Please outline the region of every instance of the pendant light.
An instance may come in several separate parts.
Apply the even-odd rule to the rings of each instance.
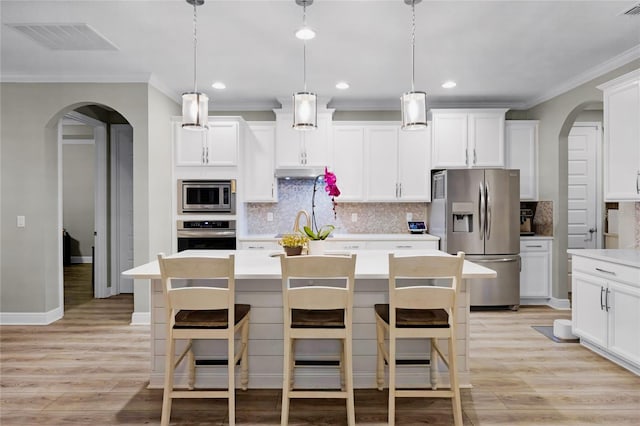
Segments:
[[[422,129],[427,126],[426,105],[426,92],[415,91],[414,85],[415,75],[415,4],[420,3],[421,0],[403,0],[406,4],[411,6],[412,10],[412,31],[411,48],[412,68],[411,91],[404,93],[401,98],[402,130],[413,130]]]
[[[204,0],[185,0],[188,4],[193,5],[193,27],[194,49],[194,64],[193,73],[194,87],[193,92],[186,92],[182,94],[182,127],[187,129],[202,130],[208,128],[208,95],[197,91],[197,14],[196,7],[204,4]]]
[[[304,90],[293,94],[293,128],[299,130],[313,130],[317,128],[317,94],[307,91],[306,78],[306,38],[303,41],[303,70]],[[314,0],[295,0],[297,4],[303,7],[303,26],[306,26],[306,6],[312,4]]]

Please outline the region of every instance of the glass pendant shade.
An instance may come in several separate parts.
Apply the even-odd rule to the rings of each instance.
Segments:
[[[401,98],[402,130],[413,130],[422,129],[427,127],[426,104],[426,93],[424,92],[413,91],[404,93]]]
[[[293,118],[293,128],[300,130],[312,130],[317,128],[317,96],[315,93],[307,92],[298,92],[293,95],[293,107],[294,111]]]
[[[198,92],[187,92],[182,95],[183,104],[182,109],[182,127],[189,129],[199,130],[208,128],[208,97],[206,94]]]

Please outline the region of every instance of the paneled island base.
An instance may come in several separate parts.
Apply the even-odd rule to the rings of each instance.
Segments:
[[[278,258],[264,252],[238,250],[234,252],[236,256],[236,302],[251,304],[251,319],[249,349],[249,388],[281,388],[283,361],[282,287]],[[354,299],[353,334],[354,341],[353,350],[354,384],[356,388],[376,388],[376,332],[373,306],[377,303],[388,303],[388,251],[363,250],[357,251],[356,280]],[[164,301],[157,260],[122,273],[128,277],[151,280],[151,336],[149,388],[163,388],[165,352],[166,320]],[[340,388],[339,371],[336,367],[339,342],[298,341],[297,350],[296,386],[306,388]],[[398,385],[409,387],[424,386],[431,383],[431,377],[437,377],[438,383],[448,387],[448,376],[445,366],[429,364],[429,343],[423,340],[408,340],[398,342]],[[495,272],[487,268],[465,261],[462,284],[458,298],[457,337],[459,380],[462,387],[470,387],[469,355],[469,295],[466,278],[495,278]],[[226,347],[207,342],[195,342],[194,346],[197,362],[196,387],[223,387],[226,383]],[[182,251],[175,256],[226,256],[229,251]],[[403,251],[396,255],[422,255],[445,256],[449,254],[435,250]],[[187,386],[187,370],[182,366],[176,370],[175,386]],[[184,345],[178,345],[177,352],[183,349]]]

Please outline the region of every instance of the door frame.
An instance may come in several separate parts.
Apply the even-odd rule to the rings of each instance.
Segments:
[[[119,171],[119,167],[122,157],[121,140],[118,136],[123,128],[129,128],[132,136],[134,130],[130,124],[112,124],[110,127],[110,155],[111,161],[110,165],[111,175],[111,211],[111,245],[110,250],[111,260],[110,264],[111,280],[111,295],[116,295],[122,293],[122,277],[121,273],[123,268],[120,262],[120,258],[119,254],[128,249],[123,245],[127,243],[121,240],[120,235],[120,231],[122,224],[122,218],[118,213],[123,201],[119,190],[122,177]],[[126,269],[130,269],[134,265],[127,265]],[[131,180],[128,184],[133,185],[132,176],[131,174]],[[133,137],[129,143],[133,144]]]
[[[107,185],[108,176],[107,167],[107,132],[106,123],[99,121],[75,111],[70,111],[59,120],[58,129],[58,140],[59,164],[58,171],[59,189],[58,193],[59,213],[59,228],[58,233],[62,236],[63,228],[63,219],[62,215],[63,205],[62,164],[62,125],[65,118],[80,122],[93,128],[95,147],[94,202],[94,217],[95,253],[93,257],[94,279],[94,298],[105,298],[110,296],[111,292],[108,286],[108,257],[107,253],[108,241],[107,225],[108,213],[107,208],[108,204],[107,199],[108,190]],[[63,303],[64,300],[64,277],[60,281],[60,292]],[[63,247],[60,245],[60,252]]]
[[[602,139],[603,129],[602,122],[574,122],[573,127],[596,127],[596,145],[595,149],[596,155],[595,161],[596,165],[596,231],[595,235],[596,241],[596,249],[601,249],[604,244],[604,237],[603,233],[604,223],[603,185],[603,171],[602,158],[603,152]]]

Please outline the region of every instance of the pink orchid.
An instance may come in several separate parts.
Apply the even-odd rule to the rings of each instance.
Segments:
[[[336,184],[337,179],[334,173],[328,171],[327,167],[325,167],[325,173],[324,178],[326,185],[325,190],[330,196],[334,197],[340,195],[340,191]]]

